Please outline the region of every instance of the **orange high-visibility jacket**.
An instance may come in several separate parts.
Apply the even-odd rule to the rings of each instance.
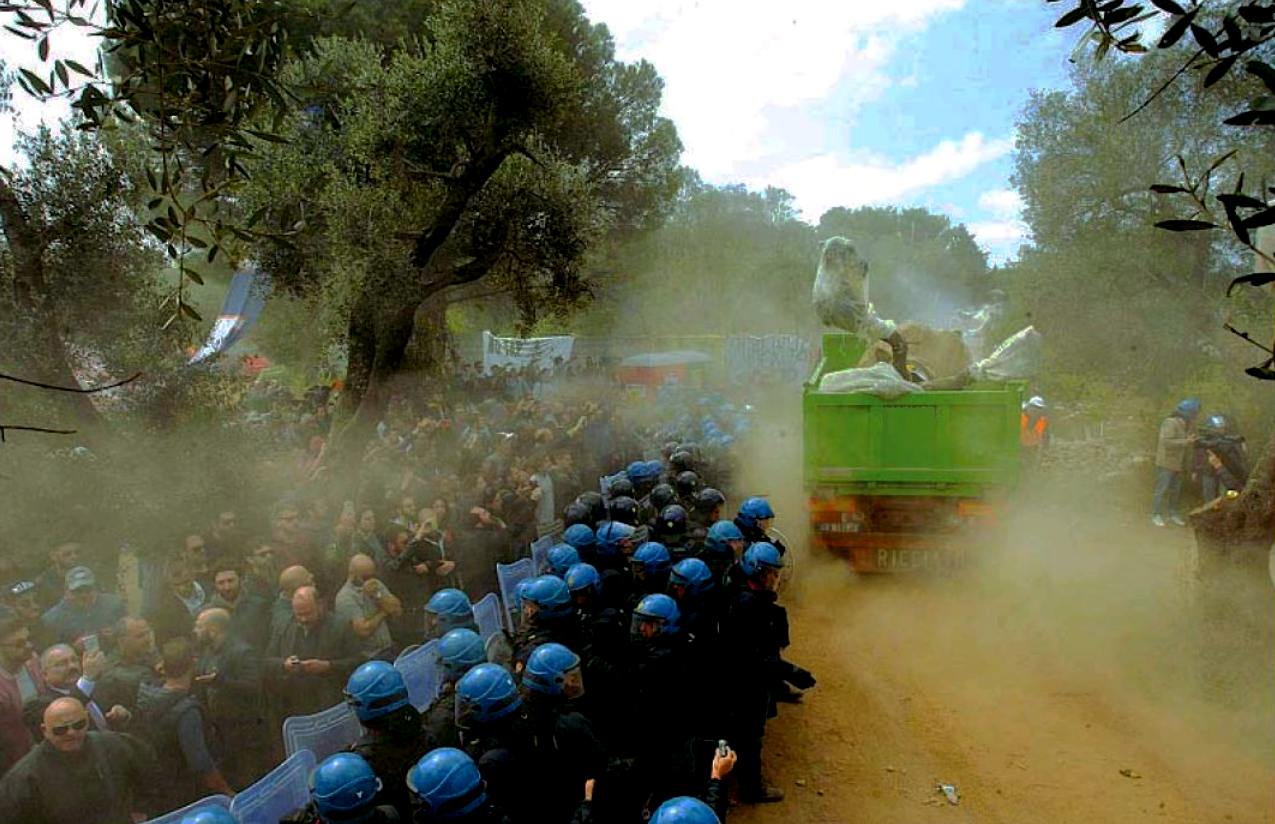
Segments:
[[[1042,415],[1037,418],[1033,424],[1026,413],[1022,413],[1020,420],[1020,442],[1022,446],[1031,448],[1040,446],[1043,442],[1048,423],[1046,416]]]

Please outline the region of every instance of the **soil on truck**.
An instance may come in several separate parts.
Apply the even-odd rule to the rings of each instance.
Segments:
[[[803,390],[803,470],[813,546],[845,556],[859,572],[943,571],[963,566],[971,554],[1001,525],[1009,496],[1021,476],[1019,425],[1023,387],[1022,383],[975,383],[964,389],[916,392],[891,400],[864,393],[828,392],[818,389],[824,375],[857,365],[865,347],[862,341],[851,335],[829,334],[823,336],[822,358]]]

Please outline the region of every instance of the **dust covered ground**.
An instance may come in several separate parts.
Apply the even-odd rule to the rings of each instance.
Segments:
[[[1275,822],[1275,645],[1271,641],[1273,595],[1268,587],[1257,608],[1204,632],[1191,575],[1194,543],[1188,531],[1146,526],[1141,490],[1110,496],[1083,477],[1053,476],[1020,503],[1003,546],[986,545],[977,566],[951,578],[855,577],[843,563],[799,550],[797,576],[781,598],[791,612],[794,643],[787,656],[814,671],[820,682],[800,706],[782,705],[766,736],[767,774],[789,797],[781,804],[734,810],[732,822],[1013,822]],[[800,432],[791,409],[769,426],[766,453],[748,462],[767,470],[752,486],[772,494],[787,536],[800,546]],[[956,785],[961,803],[951,807],[935,790],[939,782]]]

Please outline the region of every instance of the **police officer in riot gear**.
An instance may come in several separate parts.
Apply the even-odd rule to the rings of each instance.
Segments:
[[[606,759],[606,752],[590,721],[580,710],[580,699],[586,693],[581,658],[574,652],[556,642],[538,646],[530,657],[522,675],[522,688],[533,733],[537,767],[540,773],[539,804],[544,821],[566,821],[576,806],[579,789],[587,779],[599,776]]]
[[[767,719],[775,715],[773,692],[776,682],[785,681],[803,689],[814,686],[816,680],[809,672],[783,660],[780,653],[787,644],[787,618],[785,609],[778,605],[776,591],[783,562],[777,547],[765,542],[757,542],[748,547],[739,565],[746,582],[733,595],[722,627],[723,653],[733,684],[734,712],[732,740],[739,754],[739,776],[740,800],[746,803],[781,801],[784,793],[762,781],[761,748]]]
[[[422,718],[410,702],[406,684],[401,673],[385,661],[370,661],[358,667],[348,680],[344,692],[346,700],[364,728],[364,734],[351,749],[368,763],[376,775],[395,776],[404,774],[424,753],[427,747]],[[410,800],[401,782],[394,780],[384,784],[377,800],[379,804],[392,806],[405,818],[411,813]]]
[[[415,821],[419,824],[431,824],[435,822],[462,822],[466,824],[509,824],[510,819],[501,812],[489,798],[483,774],[471,756],[457,748],[444,747],[436,749],[425,755],[407,774],[406,783],[415,804]]]
[[[456,707],[455,685],[464,674],[474,667],[486,661],[484,644],[480,636],[472,630],[461,628],[450,631],[440,639],[437,649],[442,678],[439,694],[424,712],[424,722],[427,741],[430,747],[459,746],[460,741],[455,721]]]
[[[508,811],[519,821],[536,821],[534,811],[524,809],[523,801],[534,796],[537,779],[534,760],[533,736],[524,711],[522,698],[511,674],[500,665],[485,663],[472,668],[456,683],[456,724],[459,729],[462,748],[479,766],[493,801],[500,808]]]

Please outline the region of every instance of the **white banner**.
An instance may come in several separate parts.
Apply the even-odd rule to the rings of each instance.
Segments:
[[[493,336],[489,331],[483,331],[483,365],[485,373],[490,373],[493,367],[508,367],[521,368],[531,364],[539,368],[551,367],[557,357],[565,362],[571,358],[574,342],[574,336],[558,336],[534,338],[514,338]]]
[[[727,339],[724,353],[728,371],[733,381],[745,383],[759,375],[799,382],[807,376],[811,365],[811,349],[809,340],[788,333],[762,336],[733,335]]]

